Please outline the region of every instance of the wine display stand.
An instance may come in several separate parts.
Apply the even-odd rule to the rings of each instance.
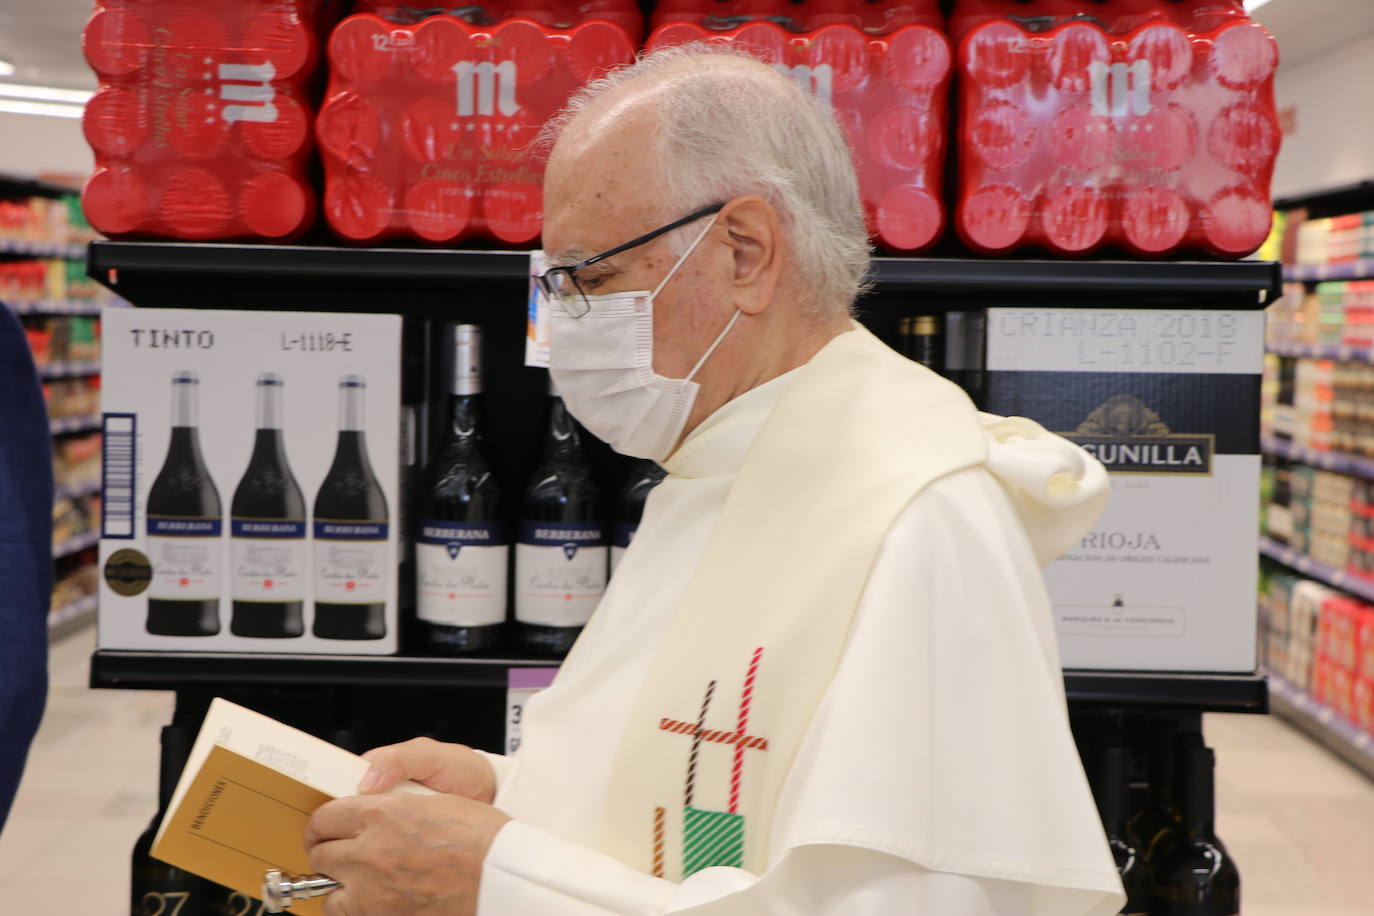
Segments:
[[[544,396],[544,373],[523,367],[529,254],[511,251],[118,242],[101,241],[88,248],[88,274],[137,306],[383,312],[482,325],[491,404],[534,404]],[[222,696],[327,738],[342,729],[367,747],[424,734],[495,751],[505,746],[508,678],[513,669],[557,666],[555,661],[498,654],[464,658],[127,651],[102,648],[91,657],[90,684],[97,688],[175,690],[178,721],[196,722],[213,696]],[[857,305],[862,320],[878,333],[893,338],[904,315],[1006,305],[1097,308],[1178,308],[1261,309],[1282,292],[1281,267],[1271,262],[1228,262],[915,258],[874,258],[871,293]],[[1266,678],[1259,674],[1212,674],[1073,670],[1063,676],[1075,734],[1087,742],[1102,723],[1130,722],[1142,739],[1145,722],[1163,718],[1196,732],[1205,712],[1265,714],[1269,708]],[[492,466],[513,470],[525,464],[537,439],[532,410],[489,410]]]

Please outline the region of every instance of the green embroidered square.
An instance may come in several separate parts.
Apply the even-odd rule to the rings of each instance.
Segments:
[[[741,815],[727,812],[711,811],[687,807],[684,812],[684,864],[683,873],[685,877],[705,868],[717,866],[742,867],[743,862],[745,818]]]

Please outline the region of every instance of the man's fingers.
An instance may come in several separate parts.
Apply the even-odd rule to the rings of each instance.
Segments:
[[[453,794],[468,794],[476,787],[467,784],[450,771],[462,748],[458,745],[446,744],[427,738],[416,738],[409,741],[372,750],[363,756],[371,763],[371,767],[358,786],[360,794],[377,794],[389,791],[404,779],[410,779],[442,792]]]
[[[318,845],[333,840],[354,838],[361,833],[365,823],[366,810],[370,805],[363,799],[351,797],[332,800],[323,804],[312,813],[306,827],[305,842],[307,849],[312,849]]]

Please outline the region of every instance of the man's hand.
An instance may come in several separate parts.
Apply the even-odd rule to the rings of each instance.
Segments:
[[[411,779],[438,792],[460,796],[488,804],[494,800],[495,778],[491,766],[481,755],[463,745],[442,743],[426,738],[416,738],[409,741],[373,749],[362,756],[372,765],[358,787],[359,794],[368,795],[386,793],[404,779]]]
[[[357,796],[333,800],[317,808],[309,820],[305,840],[312,870],[329,876],[344,885],[323,898],[326,916],[472,916],[475,912],[482,863],[497,833],[510,817],[489,805],[454,795],[421,795],[398,793],[381,796]]]

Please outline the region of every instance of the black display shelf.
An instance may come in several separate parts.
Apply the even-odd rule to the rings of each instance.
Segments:
[[[1265,556],[1298,572],[1331,586],[1348,592],[1366,601],[1374,602],[1374,583],[1341,569],[1327,565],[1304,553],[1296,550],[1268,537],[1260,537],[1260,553]]]
[[[88,274],[128,300],[143,305],[173,304],[218,306],[239,289],[260,294],[268,284],[308,283],[324,309],[406,310],[407,302],[397,295],[424,288],[454,291],[527,284],[529,256],[523,251],[453,250],[97,241],[89,245]],[[1256,261],[1174,262],[912,258],[874,258],[872,276],[877,294],[921,291],[967,295],[1023,297],[1029,294],[1084,297],[1079,301],[1068,297],[1062,304],[1102,308],[1104,296],[1122,295],[1183,300],[1202,297],[1197,307],[1217,307],[1217,297],[1235,301],[1226,304],[1259,309],[1281,294],[1281,267],[1277,263]],[[183,283],[200,288],[200,301],[186,299]],[[391,302],[378,302],[375,293],[394,295]]]
[[[90,679],[91,687],[121,689],[174,689],[195,686],[345,686],[423,688],[505,687],[510,667],[556,667],[556,660],[497,658],[462,659],[383,656],[347,656],[228,653],[157,652],[97,650],[92,657]],[[1264,713],[1268,707],[1265,678],[1255,675],[1170,674],[1100,671],[1073,671],[1064,673],[1069,702],[1117,707],[1158,707],[1217,712]]]
[[[1284,458],[1301,463],[1367,480],[1374,480],[1374,459],[1337,452],[1323,452],[1301,447],[1272,436],[1262,436],[1261,441],[1262,453]]]

